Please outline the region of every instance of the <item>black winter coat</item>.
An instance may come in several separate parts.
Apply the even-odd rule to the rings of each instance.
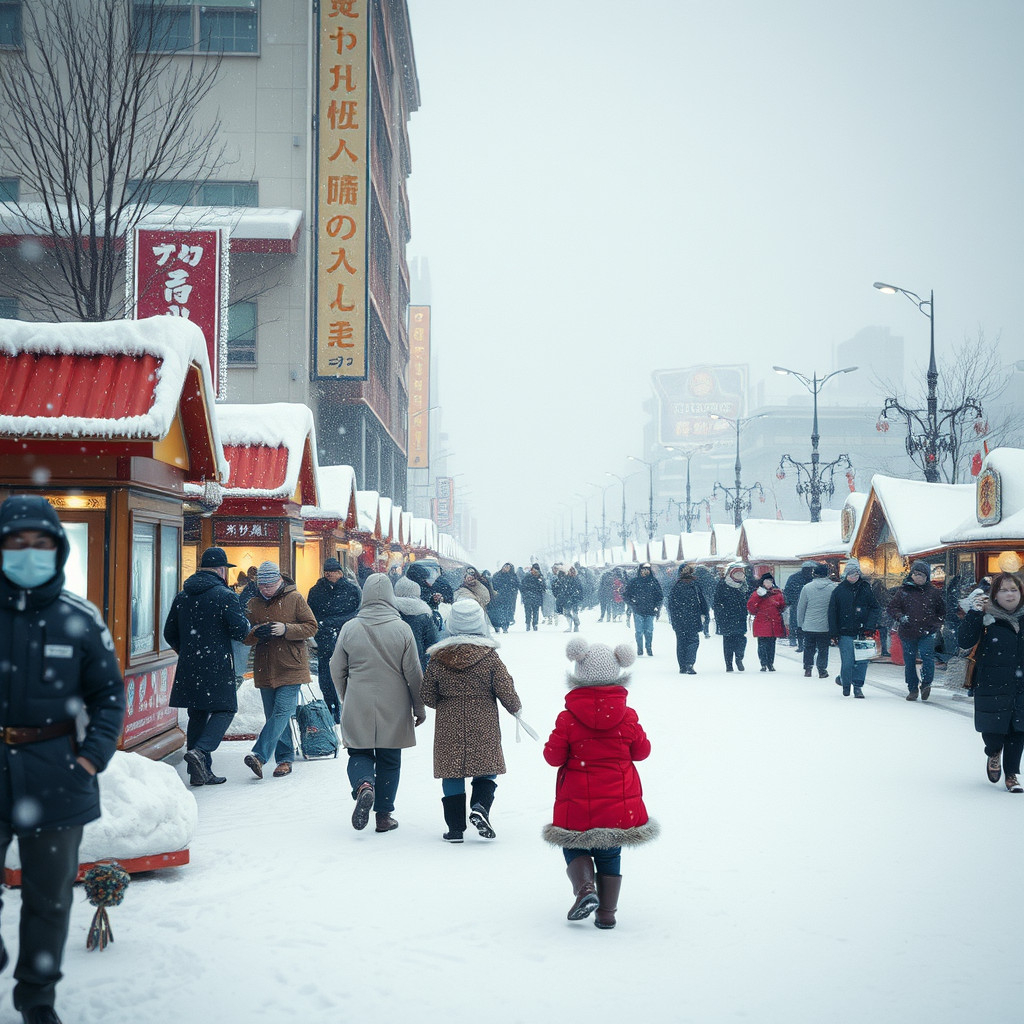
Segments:
[[[832,637],[847,636],[856,637],[865,633],[873,632],[877,627],[880,610],[871,590],[870,584],[862,578],[853,586],[845,579],[836,586],[831,596],[828,611],[829,632]]]
[[[638,574],[628,581],[625,594],[625,599],[635,614],[646,616],[656,615],[660,609],[664,600],[662,588],[652,573],[646,578],[641,576],[638,569]]]
[[[214,573],[201,569],[187,579],[173,601],[164,626],[164,639],[180,655],[169,700],[171,707],[237,712],[237,703],[232,641],[243,641],[249,631],[249,623],[238,602],[237,595]]]
[[[333,653],[341,627],[357,614],[361,600],[361,592],[358,586],[343,576],[334,584],[323,577],[314,584],[309,593],[307,603],[319,625],[315,638],[317,646],[318,658],[330,657]]]
[[[794,610],[797,608],[800,594],[804,586],[812,579],[812,569],[804,567],[790,577],[785,584],[783,591],[787,607]],[[795,617],[793,622],[795,626]]]
[[[689,635],[702,633],[709,616],[708,607],[699,585],[694,579],[686,579],[678,578],[672,588],[666,603],[672,629],[678,634]]]
[[[38,727],[73,721],[82,708],[89,718],[81,741],[73,734],[16,746],[0,743],[0,819],[21,836],[44,830],[83,825],[100,817],[99,781],[76,762],[76,755],[85,758],[101,772],[114,754],[124,721],[124,684],[111,637],[98,610],[90,603],[63,590],[63,572],[71,548],[55,511],[43,497],[19,496],[7,500],[0,509],[0,534],[30,528],[51,534],[57,541],[57,573],[48,583],[25,591],[0,575],[0,723],[6,726]],[[22,809],[31,807],[36,813],[28,817]]]
[[[730,636],[745,635],[747,631],[747,603],[749,592],[746,584],[737,587],[729,586],[724,579],[717,583],[713,606],[717,634]]]
[[[1012,724],[1017,731],[1024,731],[1024,612],[1016,617],[1018,630],[1014,630],[1005,613],[997,617],[971,609],[959,625],[958,645],[967,650],[976,644],[974,681],[976,686],[974,698],[975,727],[978,732],[1007,734]]]
[[[522,596],[524,607],[539,607],[547,589],[547,585],[542,575],[536,575],[526,573],[520,583],[520,591]]]
[[[936,633],[944,622],[946,609],[942,593],[931,583],[919,586],[908,579],[892,596],[888,604],[887,610],[901,640],[917,641],[923,636]]]
[[[569,608],[578,609],[583,598],[584,590],[584,585],[580,577],[567,574],[563,579],[560,594],[562,608]]]

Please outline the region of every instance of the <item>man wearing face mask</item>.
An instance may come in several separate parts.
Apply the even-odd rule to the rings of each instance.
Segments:
[[[17,836],[22,870],[20,942],[13,1001],[27,1024],[61,1024],[53,1007],[67,933],[83,826],[101,815],[96,774],[104,769],[116,749],[124,718],[124,684],[111,637],[96,607],[64,590],[64,571],[71,548],[54,508],[42,497],[18,495],[0,504],[0,720],[5,725],[0,732],[0,864],[12,839]],[[75,719],[82,711],[87,720],[80,739]],[[8,963],[8,954],[0,941],[0,971]]]

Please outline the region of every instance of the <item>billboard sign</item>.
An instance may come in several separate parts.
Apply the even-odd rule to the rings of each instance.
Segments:
[[[425,468],[429,466],[429,399],[430,385],[429,374],[430,352],[430,306],[409,306],[409,330],[410,360],[409,415],[408,468]]]
[[[703,442],[731,432],[732,426],[725,421],[710,419],[711,414],[735,419],[742,416],[746,408],[749,367],[745,364],[719,366],[701,365],[679,369],[654,371],[652,381],[658,401],[658,443],[672,445],[690,441]]]

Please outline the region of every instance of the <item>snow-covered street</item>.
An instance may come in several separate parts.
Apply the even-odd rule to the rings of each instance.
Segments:
[[[997,1022],[1018,1020],[1023,992],[1014,927],[1021,892],[1016,847],[1024,820],[1024,799],[986,781],[981,742],[963,705],[937,686],[932,704],[909,704],[900,696],[901,668],[871,666],[863,702],[843,697],[831,680],[805,679],[795,650],[780,644],[776,674],[760,674],[749,644],[746,673],[724,674],[718,637],[702,641],[695,677],[678,675],[670,626],[656,624],[654,657],[635,664],[630,696],[654,748],[640,768],[648,808],[664,829],[657,843],[624,853],[618,928],[608,932],[564,919],[572,898],[561,855],[539,839],[550,814],[555,774],[530,738],[515,743],[515,722],[502,712],[508,774],[500,779],[492,816],[498,837],[489,843],[470,833],[461,847],[442,843],[441,791],[431,772],[432,718],[419,730],[419,746],[405,754],[395,833],[354,832],[343,760],[299,763],[289,778],[257,782],[241,762],[249,743],[225,743],[214,759],[228,784],[195,790],[200,820],[189,866],[135,879],[111,919],[116,942],[101,954],[84,949],[91,909],[78,886],[57,1009],[75,1024],[162,1024],[177,1020],[248,1024],[289,1020],[306,1022],[482,1020],[504,1024],[591,1018],[662,1022]],[[524,703],[523,716],[545,739],[564,698],[566,636],[558,626],[525,635],[521,613],[501,649]],[[597,611],[587,611],[581,632],[589,641],[631,641],[625,624],[596,624]],[[17,892],[7,894],[3,937],[14,952]],[[6,988],[0,1022],[15,1020]]]

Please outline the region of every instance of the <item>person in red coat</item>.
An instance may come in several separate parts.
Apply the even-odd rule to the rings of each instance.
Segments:
[[[777,638],[788,636],[781,614],[786,607],[786,601],[782,591],[777,588],[774,578],[770,573],[765,573],[758,580],[758,587],[748,600],[747,609],[753,616],[753,635],[757,638],[758,654],[762,671],[775,672],[774,664]]]
[[[612,648],[576,637],[569,642],[565,653],[577,666],[568,674],[569,694],[544,749],[545,760],[558,769],[553,820],[543,830],[544,839],[562,849],[575,898],[566,918],[580,921],[596,910],[595,925],[606,930],[614,927],[621,880],[620,864],[622,845],[639,845],[655,838],[660,828],[648,815],[642,797],[642,786],[634,762],[646,759],[652,748],[634,710],[627,705],[628,675],[620,675],[620,668],[632,665],[636,657],[628,643]]]

